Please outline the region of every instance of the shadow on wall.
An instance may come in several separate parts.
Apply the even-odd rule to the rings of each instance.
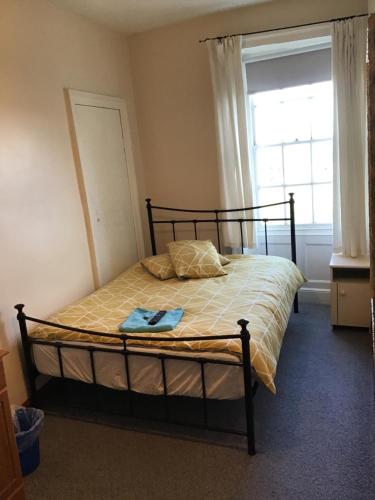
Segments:
[[[5,332],[5,326],[3,321],[1,317],[1,312],[0,315],[0,348],[8,351],[10,350],[10,346],[6,335]]]
[[[9,340],[9,336],[6,335],[6,330],[5,325],[0,312],[0,349],[4,349],[4,350],[9,352],[9,356],[5,357],[5,365],[7,365],[7,361],[12,357],[17,358],[17,365],[20,365],[22,369],[23,380],[26,380],[26,376],[24,358],[21,341],[18,330],[18,324],[16,318],[16,310],[14,316],[11,321],[11,325],[12,329],[15,333],[14,340],[15,341],[11,343]],[[15,366],[14,361],[9,368],[10,375],[12,375],[13,370],[11,369]]]

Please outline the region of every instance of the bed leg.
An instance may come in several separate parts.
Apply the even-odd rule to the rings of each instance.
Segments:
[[[26,316],[23,311],[24,304],[17,304],[14,308],[18,310],[17,318],[19,325],[24,355],[26,368],[26,373],[28,381],[29,389],[29,402],[31,405],[35,403],[36,397],[36,386],[35,381],[36,373],[32,358],[31,351],[31,346],[28,335],[27,328],[26,320]]]
[[[252,377],[251,368],[250,345],[250,335],[247,329],[248,321],[243,319],[237,321],[241,329],[242,359],[243,365],[244,385],[245,395],[245,404],[246,420],[247,432],[248,454],[251,455],[255,455],[254,417],[253,408],[253,398]]]
[[[296,292],[293,305],[294,309],[294,313],[298,313],[299,311],[299,304],[298,299],[298,295]]]
[[[297,265],[296,248],[296,240],[295,217],[295,206],[294,193],[289,193],[290,219],[290,225],[291,247],[291,259],[295,265]],[[294,313],[299,313],[298,299],[298,295],[296,292],[294,300]]]

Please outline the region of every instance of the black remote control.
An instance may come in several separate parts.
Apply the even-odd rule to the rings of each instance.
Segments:
[[[149,325],[156,325],[166,313],[168,311],[162,310],[161,310],[157,312],[148,322]]]

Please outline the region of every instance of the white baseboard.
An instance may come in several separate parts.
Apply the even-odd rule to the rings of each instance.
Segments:
[[[330,289],[314,288],[304,288],[304,287],[299,290],[298,295],[301,302],[310,303],[324,304],[329,305],[330,303]]]

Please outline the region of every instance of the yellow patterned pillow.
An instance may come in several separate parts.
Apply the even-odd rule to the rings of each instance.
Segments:
[[[218,254],[219,256],[220,262],[222,266],[229,264],[231,261],[231,260],[224,256],[220,254]]]
[[[176,273],[179,278],[205,278],[225,275],[226,273],[221,264],[219,254],[210,240],[182,240],[180,241],[172,242],[168,244],[169,253]]]
[[[157,278],[161,280],[165,280],[177,277],[173,265],[172,260],[168,254],[162,254],[142,259],[141,263],[147,270]]]

